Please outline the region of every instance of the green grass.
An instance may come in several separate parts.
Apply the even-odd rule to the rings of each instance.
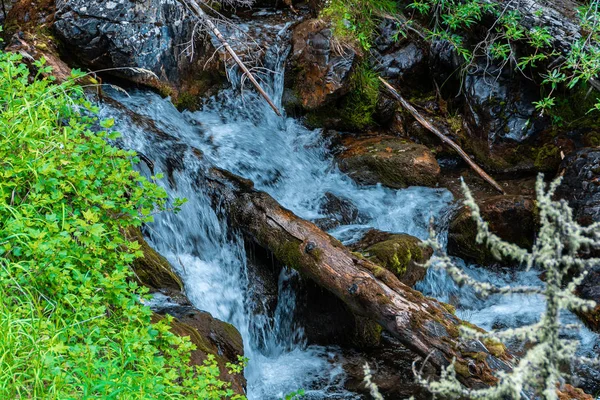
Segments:
[[[117,137],[110,129],[112,121],[96,121],[95,108],[84,96],[82,88],[74,84],[77,74],[68,82],[59,85],[39,74],[33,77],[18,55],[0,52],[0,224],[0,398],[72,399],[87,398],[118,399],[170,399],[187,398],[220,399],[234,396],[228,385],[218,379],[219,371],[213,359],[200,367],[189,367],[189,353],[194,348],[189,340],[170,333],[169,318],[152,325],[150,310],[138,301],[146,292],[132,280],[131,262],[141,254],[139,243],[126,241],[121,233],[124,229],[151,221],[153,213],[167,206],[165,192],[132,169],[137,155],[108,145],[106,139]],[[51,71],[39,61],[36,68],[45,75]]]

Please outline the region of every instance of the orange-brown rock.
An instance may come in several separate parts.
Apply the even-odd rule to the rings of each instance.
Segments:
[[[397,189],[412,186],[435,186],[440,174],[440,167],[432,152],[426,147],[401,138],[389,137],[375,137],[371,138],[348,138],[343,141],[345,149],[338,158],[339,169],[359,184],[366,185],[373,185],[380,183],[385,186]]]

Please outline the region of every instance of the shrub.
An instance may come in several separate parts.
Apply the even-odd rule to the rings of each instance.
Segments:
[[[109,131],[112,121],[99,122],[92,116],[96,108],[84,97],[83,90],[73,82],[82,75],[75,73],[72,80],[61,84],[54,83],[43,60],[35,63],[38,74],[32,77],[18,55],[0,52],[0,233],[0,398],[33,398],[56,399],[83,398],[159,398],[163,399],[186,398],[220,399],[234,396],[227,384],[218,380],[219,371],[213,359],[199,368],[188,365],[191,342],[170,332],[168,319],[155,324],[150,322],[151,310],[140,303],[146,291],[132,280],[131,262],[141,254],[139,243],[125,241],[121,231],[152,220],[152,213],[166,206],[166,193],[132,169],[132,162],[138,162],[135,153],[111,147],[106,140],[117,136]]]

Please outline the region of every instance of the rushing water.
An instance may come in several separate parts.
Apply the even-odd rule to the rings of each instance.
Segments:
[[[113,97],[132,111],[147,118],[170,137],[159,136],[146,124],[140,124],[119,108],[105,107],[102,112],[117,118],[117,127],[123,134],[120,145],[140,152],[153,162],[152,173],[164,172],[166,178],[158,181],[169,193],[170,198],[184,198],[188,200],[179,213],[160,213],[146,232],[153,246],[171,262],[184,281],[186,293],[195,306],[235,325],[243,335],[246,356],[251,360],[245,372],[248,382],[248,398],[253,399],[273,399],[299,388],[307,389],[308,398],[353,398],[357,396],[342,390],[344,375],[342,368],[333,361],[337,349],[307,345],[301,328],[294,324],[295,297],[294,282],[298,277],[284,269],[280,275],[277,305],[273,316],[256,314],[252,305],[252,282],[248,278],[248,262],[242,239],[230,230],[212,207],[197,178],[197,172],[211,163],[255,181],[256,187],[269,193],[283,205],[305,219],[314,220],[323,217],[322,202],[327,193],[348,200],[356,206],[361,216],[357,224],[338,227],[332,233],[346,243],[353,241],[367,228],[406,233],[422,238],[426,237],[430,218],[435,217],[442,227],[452,204],[452,195],[443,189],[413,187],[402,190],[391,190],[379,186],[360,187],[339,171],[328,154],[321,131],[307,129],[295,118],[278,118],[263,100],[248,91],[241,97],[237,89],[223,91],[198,112],[178,112],[169,101],[151,92],[139,91],[125,95],[113,92]],[[417,287],[425,293],[458,305],[458,315],[487,329],[517,326],[533,322],[544,309],[542,298],[522,296],[494,297],[482,301],[469,289],[459,288],[442,273],[429,270],[427,278]],[[272,46],[266,60],[274,73],[264,79],[275,102],[280,104],[283,88],[283,64],[287,54],[286,46]],[[496,283],[531,282],[538,279],[534,272],[503,274],[465,265],[465,269],[478,278]],[[579,333],[587,351],[597,345],[598,337],[583,328]],[[191,147],[199,149],[204,153],[204,162],[192,154]],[[272,31],[283,32],[285,26],[272,26]],[[574,316],[567,315],[568,322],[574,322]]]

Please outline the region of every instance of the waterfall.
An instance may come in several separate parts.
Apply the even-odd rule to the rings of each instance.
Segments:
[[[217,211],[213,209],[197,178],[198,172],[210,165],[215,165],[254,181],[257,189],[266,191],[284,206],[303,218],[313,220],[323,217],[322,202],[327,193],[353,202],[361,216],[356,223],[339,227],[329,232],[347,244],[357,239],[364,230],[371,228],[409,234],[423,239],[427,237],[430,217],[435,217],[442,227],[453,200],[452,195],[445,189],[414,187],[401,190],[392,190],[380,186],[360,187],[340,172],[327,152],[322,131],[308,129],[294,118],[276,116],[265,102],[251,91],[236,88],[221,91],[199,111],[179,113],[169,101],[149,91],[110,92],[111,96],[130,110],[152,121],[158,129],[172,137],[162,137],[150,127],[135,121],[127,111],[106,104],[100,113],[117,119],[116,129],[122,133],[119,145],[140,152],[153,162],[153,171],[142,164],[143,171],[149,175],[162,172],[166,177],[156,182],[166,189],[170,199],[187,198],[179,213],[161,212],[145,232],[151,244],[170,261],[184,282],[186,294],[196,307],[235,325],[242,334],[249,363],[245,371],[250,399],[277,399],[296,389],[305,388],[308,398],[358,398],[343,389],[344,371],[336,362],[337,348],[308,345],[302,327],[295,324],[294,315],[296,305],[295,288],[299,276],[284,268],[279,275],[277,301],[273,315],[258,312],[252,295],[254,282],[249,276],[247,253],[243,239],[228,227]],[[429,270],[427,278],[417,286],[426,294],[458,304],[458,315],[485,328],[510,327],[529,322],[543,309],[542,299],[527,297],[496,297],[483,300],[467,289],[459,288],[444,274]],[[274,101],[280,106],[283,90],[283,73],[288,46],[272,44],[265,61],[271,73],[262,75],[262,81]],[[496,274],[484,269],[466,265],[465,269],[478,278],[495,282],[528,282],[538,278],[531,273]],[[587,351],[598,345],[598,337],[583,328],[580,333]],[[285,26],[264,27],[284,36]],[[202,161],[192,153],[192,148],[200,149],[204,156]],[[240,82],[234,71],[230,71],[231,80]]]

